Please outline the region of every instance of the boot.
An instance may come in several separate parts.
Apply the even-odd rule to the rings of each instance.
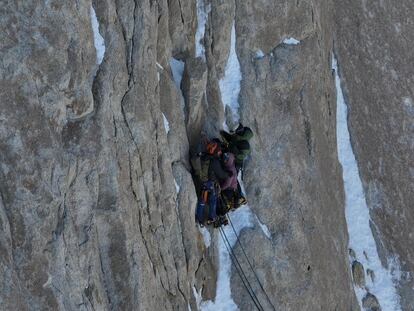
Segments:
[[[239,206],[246,205],[248,203],[246,198],[242,195],[241,194],[238,200],[238,204]]]

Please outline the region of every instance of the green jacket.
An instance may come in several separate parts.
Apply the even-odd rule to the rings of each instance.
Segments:
[[[229,133],[225,131],[221,131],[220,134],[223,140],[225,145],[227,146],[227,150],[235,155],[235,163],[238,168],[242,167],[244,161],[251,153],[249,141],[253,136],[253,133],[249,127],[243,127],[242,130],[239,130],[234,133]]]

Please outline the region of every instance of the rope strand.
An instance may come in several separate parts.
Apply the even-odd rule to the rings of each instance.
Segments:
[[[264,311],[263,307],[260,303],[259,299],[257,297],[240,264],[231,247],[231,245],[223,229],[219,228],[221,236],[234,266],[235,266],[237,272],[242,281],[243,284],[248,292],[254,303],[256,307],[259,311]]]
[[[240,246],[243,253],[250,267],[250,268],[255,276],[256,279],[259,285],[267,299],[269,303],[272,307],[274,311],[276,311],[276,310],[270,299],[265,290],[256,273],[253,268],[251,263],[246,253],[233,224],[231,220],[230,215],[227,215],[229,222]]]

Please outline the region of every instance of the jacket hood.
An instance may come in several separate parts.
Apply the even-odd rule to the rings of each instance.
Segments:
[[[246,141],[250,140],[253,136],[253,131],[248,127],[244,127],[243,131],[236,133],[236,139],[240,141],[242,140],[246,140]]]

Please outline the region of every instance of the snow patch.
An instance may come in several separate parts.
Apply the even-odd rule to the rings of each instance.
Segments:
[[[219,247],[219,268],[215,301],[203,301],[200,306],[202,311],[215,311],[219,310],[224,311],[234,311],[239,310],[231,296],[231,287],[230,283],[231,265],[232,264],[230,256],[224,243],[223,239],[219,238],[218,249]],[[231,217],[233,224],[238,235],[239,235],[242,229],[248,227],[253,227],[252,223],[250,219],[251,211],[246,205],[236,210]],[[233,247],[237,240],[235,235],[230,226],[225,226],[223,229],[230,242],[231,247]]]
[[[219,81],[220,90],[224,108],[229,107],[233,117],[233,121],[237,122],[240,118],[239,111],[239,104],[238,99],[240,91],[240,83],[242,78],[239,61],[236,52],[236,37],[235,26],[233,22],[231,33],[230,51],[228,60],[226,65],[224,77]],[[225,243],[222,238],[219,238],[218,246],[219,252],[219,267],[216,291],[216,296],[214,301],[205,301],[201,303],[201,311],[214,311],[218,310],[235,311],[239,309],[233,300],[231,296],[230,275],[231,277],[231,258]],[[237,237],[243,228],[252,228],[253,224],[251,220],[251,211],[248,205],[239,208],[230,215],[236,234],[233,231],[232,227],[228,226],[222,227],[224,232],[230,243],[229,247],[232,248],[237,241]],[[244,186],[239,173],[238,180],[243,193],[245,193]],[[224,121],[223,128],[227,130],[229,126]],[[264,57],[264,52],[258,51],[258,55]]]
[[[259,50],[256,51],[255,55],[256,59],[260,59],[264,57],[265,55],[263,51],[259,49]]]
[[[337,95],[337,133],[338,155],[343,171],[343,176],[345,192],[345,209],[346,219],[349,235],[349,248],[353,249],[356,255],[356,259],[363,264],[364,268],[373,270],[375,274],[375,281],[373,282],[367,277],[367,289],[362,289],[355,286],[355,291],[362,310],[362,300],[365,295],[367,290],[376,296],[381,306],[383,311],[396,311],[401,310],[397,293],[391,272],[384,268],[381,263],[374,238],[370,226],[371,220],[362,185],[355,156],[351,144],[347,121],[348,108],[345,102],[338,73],[338,68],[337,61],[333,55],[332,66],[335,72],[335,80]]]
[[[180,86],[181,84],[183,74],[184,70],[184,62],[181,61],[174,58],[171,58],[170,61],[170,65],[175,83],[178,90],[181,90]]]
[[[225,75],[219,82],[220,89],[224,106],[224,107],[229,106],[232,112],[233,121],[238,121],[240,117],[239,114],[239,105],[238,98],[240,91],[240,82],[242,78],[241,74],[240,65],[237,57],[236,50],[236,39],[235,26],[233,22],[231,34],[231,41],[230,52],[227,64],[225,70]]]
[[[411,97],[404,97],[403,100],[404,109],[408,114],[413,115],[414,115],[414,105],[413,101]]]
[[[196,33],[195,37],[196,49],[196,57],[203,57],[204,60],[205,58],[205,50],[203,42],[202,42],[204,38],[205,32],[205,27],[207,20],[209,12],[210,14],[211,6],[209,5],[205,6],[204,0],[197,0],[196,7],[197,5],[197,18],[198,24]]]
[[[174,177],[174,182],[176,190],[177,195],[180,191],[180,187],[177,182],[175,178]]]
[[[48,272],[48,277],[47,281],[41,286],[44,288],[48,287],[52,285],[52,277]]]
[[[399,23],[395,23],[394,25],[394,29],[397,34],[400,34],[401,32],[401,25],[402,27],[401,23],[397,22]]]
[[[164,71],[164,67],[160,64],[157,62],[156,61],[156,65],[159,70],[157,70],[157,79],[159,83],[160,80],[160,71]]]
[[[259,219],[256,215],[256,217],[257,221],[263,232],[266,236],[267,238],[271,239],[271,235],[270,231],[267,226],[268,225],[263,224]]]
[[[214,301],[203,301],[200,306],[202,311],[234,311],[239,310],[231,296],[230,275],[231,277],[231,257],[222,238],[219,237],[218,245],[219,255],[219,267],[216,291],[216,296]],[[234,121],[239,121],[239,107],[238,98],[240,90],[241,72],[235,48],[236,38],[235,27],[233,22],[231,34],[231,43],[229,59],[226,66],[224,78],[220,82],[220,87],[224,108],[227,106],[231,109]],[[234,212],[230,216],[236,232],[238,236],[243,228],[252,228],[253,224],[251,220],[251,209],[246,205],[239,208]],[[231,226],[223,226],[223,230],[229,241],[231,247],[233,247],[237,240],[237,238]],[[244,187],[239,174],[239,183],[244,193]],[[228,128],[225,122],[223,125],[226,130]]]
[[[296,45],[300,44],[300,41],[292,37],[288,37],[290,38],[285,38],[283,41],[284,44],[291,45]]]
[[[163,117],[163,121],[165,130],[167,134],[168,134],[170,130],[170,126],[168,121],[165,115],[163,114],[165,113],[162,113]]]
[[[196,301],[197,309],[200,310],[200,306],[202,301],[202,288],[200,288],[200,292],[199,290],[198,292],[195,286],[193,286],[193,295]]]
[[[204,243],[206,247],[206,248],[210,247],[211,243],[211,236],[208,230],[204,227],[199,227],[199,230],[203,237]]]
[[[401,266],[398,257],[391,257],[393,258],[388,258],[387,261],[390,272],[391,271],[394,282],[399,282],[401,279],[402,275]]]
[[[105,52],[105,45],[104,40],[99,31],[99,24],[97,18],[96,13],[92,5],[91,4],[90,10],[90,14],[93,33],[94,40],[94,44],[96,51],[97,60],[97,64],[101,64],[103,60]]]

